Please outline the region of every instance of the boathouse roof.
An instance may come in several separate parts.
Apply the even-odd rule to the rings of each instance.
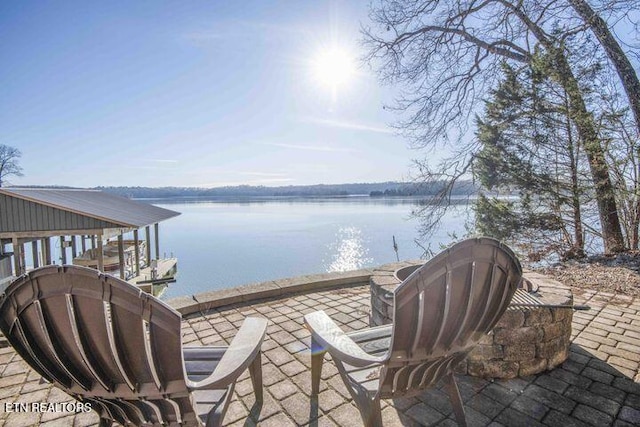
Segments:
[[[0,237],[15,236],[17,232],[23,237],[27,237],[30,233],[37,232],[39,236],[44,236],[47,231],[54,235],[61,231],[108,229],[133,229],[151,225],[176,216],[180,213],[98,190],[58,188],[15,188],[0,188]]]

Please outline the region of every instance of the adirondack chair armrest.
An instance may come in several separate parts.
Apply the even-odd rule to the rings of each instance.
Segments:
[[[324,311],[318,311],[305,315],[305,326],[312,334],[312,340],[314,340],[330,353],[333,357],[345,362],[353,366],[365,366],[378,363],[382,363],[386,360],[386,356],[373,356],[366,352],[346,334],[339,327]]]
[[[186,380],[189,388],[194,390],[201,389],[221,389],[236,381],[239,376],[249,367],[261,350],[261,345],[265,335],[268,321],[262,318],[250,317],[245,319],[240,329],[234,338],[213,372],[210,376],[198,382]]]

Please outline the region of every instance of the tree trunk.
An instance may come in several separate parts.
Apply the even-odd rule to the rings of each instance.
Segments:
[[[578,147],[575,147],[573,140],[573,135],[570,121],[567,116],[567,127],[568,147],[571,171],[571,183],[572,203],[574,226],[574,235],[573,252],[576,257],[584,257],[584,243],[580,199],[580,190],[578,178],[578,170],[577,157]],[[568,101],[565,95],[565,99],[567,110],[569,109]]]
[[[638,132],[640,133],[640,81],[635,71],[628,58],[609,29],[605,21],[598,15],[594,11],[585,0],[569,0],[569,2],[575,10],[589,27],[599,40],[607,55],[616,69],[625,91],[628,98],[629,104],[634,116]]]
[[[605,153],[597,134],[591,114],[588,112],[577,81],[561,48],[548,47],[553,59],[553,75],[564,88],[569,100],[569,114],[576,127],[577,131],[586,153],[595,190],[603,236],[604,247],[605,253],[616,253],[624,250],[625,246],[614,193],[614,188],[609,173],[609,169],[605,157]]]
[[[640,148],[636,148],[636,158],[638,162],[634,190],[634,194],[632,207],[633,211],[632,234],[630,241],[630,249],[639,249],[640,239],[640,184],[639,180],[640,174]]]

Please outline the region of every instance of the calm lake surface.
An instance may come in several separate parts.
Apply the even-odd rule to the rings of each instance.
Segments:
[[[392,240],[395,235],[400,259],[413,259],[422,257],[423,251],[415,242],[419,221],[410,215],[420,200],[413,198],[375,198],[363,197],[274,199],[231,201],[194,200],[186,201],[163,200],[153,201],[154,205],[181,212],[181,215],[160,224],[160,251],[178,257],[177,283],[171,284],[164,294],[163,299],[245,284],[301,275],[337,271],[344,271],[379,265],[396,261]],[[431,247],[437,252],[440,244],[450,242],[449,233],[463,234],[468,206],[463,204],[450,211],[444,221],[439,234],[432,240]]]

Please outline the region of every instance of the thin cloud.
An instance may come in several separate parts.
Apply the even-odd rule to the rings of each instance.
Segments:
[[[393,134],[394,130],[390,128],[372,125],[361,123],[351,122],[347,122],[327,119],[311,118],[303,118],[299,121],[306,123],[316,124],[329,127],[334,127],[347,129],[354,130],[358,130],[371,132],[387,134]]]
[[[358,151],[350,148],[336,147],[318,145],[311,145],[291,144],[285,143],[265,142],[261,143],[261,145],[265,145],[292,149],[310,151],[333,152],[356,152]]]

